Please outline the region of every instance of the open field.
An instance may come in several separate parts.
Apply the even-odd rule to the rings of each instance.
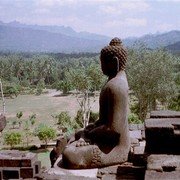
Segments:
[[[19,95],[17,98],[11,99],[10,98],[6,99],[6,116],[8,121],[10,121],[15,118],[16,118],[16,113],[22,111],[23,115],[22,119],[28,119],[28,117],[34,113],[36,114],[37,120],[39,124],[40,122],[52,125],[54,124],[54,120],[52,116],[58,114],[63,111],[68,111],[69,115],[73,118],[75,116],[79,108],[79,105],[75,95],[71,94],[66,96],[62,96],[60,91],[52,90],[48,90],[48,93],[37,96],[35,95]],[[97,97],[92,109],[94,112],[98,112],[99,108],[98,97]]]
[[[4,131],[5,132],[11,130],[11,122],[12,124],[13,119],[17,119],[15,114],[21,111],[23,112],[22,121],[28,119],[30,115],[34,114],[35,112],[37,121],[35,125],[36,127],[40,123],[44,123],[53,126],[55,123],[55,119],[53,119],[52,115],[54,115],[58,114],[63,111],[68,111],[69,115],[73,118],[76,114],[79,108],[79,105],[75,95],[71,94],[67,96],[63,96],[62,97],[61,92],[54,90],[48,90],[48,94],[43,94],[38,96],[34,95],[20,95],[16,98],[12,99],[8,98],[6,98],[6,116],[8,123]],[[41,160],[42,166],[43,167],[49,168],[50,166],[49,153],[52,148],[51,148],[46,152],[42,152],[38,153],[38,159]],[[92,110],[96,113],[99,109],[98,97],[96,97],[96,101],[97,102],[93,103],[93,107]],[[32,137],[33,141],[29,144],[40,146],[40,140],[36,137]],[[10,147],[3,144],[3,139],[1,135],[0,145],[2,149],[4,147]],[[14,131],[23,131],[21,128],[19,129],[12,129]],[[27,146],[24,144],[22,142],[20,146]],[[1,111],[3,109],[1,108],[0,108]]]

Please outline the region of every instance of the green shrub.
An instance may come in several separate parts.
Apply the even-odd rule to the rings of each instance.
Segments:
[[[143,123],[138,117],[136,114],[132,113],[130,114],[129,114],[128,118],[128,122],[131,124],[139,124]]]
[[[68,113],[67,111],[64,111],[59,114],[54,117],[57,118],[57,122],[58,120],[57,124],[61,126],[65,126],[71,122],[71,118]]]
[[[41,124],[35,131],[35,135],[38,136],[38,137],[41,141],[45,143],[45,147],[47,147],[47,144],[48,142],[56,137],[56,132],[54,128],[47,126],[49,125]]]
[[[61,129],[62,127],[63,132],[67,134],[71,134],[74,130],[75,129],[79,128],[79,126],[74,119],[74,121],[72,121],[70,116],[69,115],[67,111],[64,111],[59,114],[53,117],[57,119],[57,124],[58,124]]]
[[[74,120],[78,125],[79,127],[83,128],[83,117],[82,110],[78,110],[76,115],[74,119]]]
[[[10,96],[12,98],[14,94],[17,98],[17,94],[18,95],[20,90],[18,86],[19,85],[15,85],[14,84],[6,86],[4,88],[4,93],[6,96]]]
[[[170,99],[168,106],[169,109],[177,111],[180,111],[180,95],[178,95],[174,96],[174,97]]]
[[[10,133],[6,133],[4,137],[4,143],[11,146],[11,149],[15,147],[13,146],[20,144],[22,140],[22,137],[20,132],[8,132]]]

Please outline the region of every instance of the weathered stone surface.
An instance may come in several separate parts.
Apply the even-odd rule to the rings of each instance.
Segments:
[[[5,115],[4,117],[1,113],[0,115],[0,132],[5,128],[6,124],[6,120]]]
[[[32,168],[21,168],[20,171],[20,177],[24,179],[27,178],[33,178],[34,176],[34,169]]]
[[[131,142],[131,147],[138,146],[140,145],[139,140],[135,138],[130,138]]]
[[[104,180],[117,180],[117,175],[113,174],[106,174],[104,175],[103,175],[101,179]]]
[[[147,160],[147,170],[153,170],[161,172],[175,171],[179,171],[180,167],[180,156],[178,155],[167,155],[164,154],[160,155],[150,155]]]
[[[54,163],[54,168],[49,169],[41,174],[39,177],[44,179],[47,180],[79,180],[93,180],[97,179],[97,175],[98,169],[81,169],[77,170],[69,169],[60,168],[57,164],[62,161],[61,156],[57,159],[57,160],[55,164]]]
[[[129,130],[133,131],[134,130],[144,130],[144,124],[129,124]]]
[[[160,172],[149,170],[147,172],[146,170],[145,176],[145,180],[179,180],[180,178],[180,171],[166,172]]]
[[[104,168],[102,168],[98,169],[98,177],[102,177],[100,178],[105,179],[111,178],[114,179],[135,179],[139,180],[144,179],[145,167],[143,166],[135,166],[131,163],[127,163],[129,162],[119,165],[111,166]]]
[[[180,118],[180,111],[173,111],[167,110],[164,110],[160,111],[152,111],[150,114],[150,118]]]
[[[24,152],[13,150],[6,150],[4,151],[0,151],[0,167],[31,167],[33,163],[37,160],[37,155],[33,153],[28,152]]]
[[[161,119],[155,118],[157,119],[149,119],[145,120],[145,127],[146,145],[146,149],[145,151],[150,154],[156,153],[159,154],[165,153],[170,154],[180,154],[180,118],[159,118]]]
[[[2,173],[1,177],[2,175],[2,179],[5,179],[3,180],[8,179],[20,179],[20,168],[16,168],[18,167],[12,169],[12,168],[7,167],[5,168],[0,168],[0,170]]]
[[[141,140],[142,140],[142,137],[141,130],[135,130],[131,131],[128,132],[130,132],[130,136],[131,138],[135,138]]]
[[[15,150],[7,150],[5,151],[0,151],[0,173],[2,177],[0,178],[5,179],[26,179],[33,178],[39,173],[41,168],[41,164],[40,161],[36,161],[37,159],[37,155],[33,153],[27,152],[23,152]]]

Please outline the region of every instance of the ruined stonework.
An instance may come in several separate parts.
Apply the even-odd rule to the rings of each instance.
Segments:
[[[175,180],[179,180],[180,178],[180,156],[178,155],[171,155],[163,154],[159,155],[155,154],[157,155],[150,155],[147,160],[147,170],[145,176],[145,180],[151,180],[155,179],[162,180],[168,180],[172,179]]]
[[[0,179],[20,179],[35,178],[37,174],[38,175],[40,171],[41,165],[40,161],[37,160],[37,154],[32,153],[28,152],[24,152],[15,150],[7,150],[5,151],[0,151]]]
[[[146,153],[153,154],[164,154],[162,153],[169,154],[180,154],[180,118],[156,118],[152,119],[148,119],[145,121],[145,125],[146,131],[145,130],[146,140]]]

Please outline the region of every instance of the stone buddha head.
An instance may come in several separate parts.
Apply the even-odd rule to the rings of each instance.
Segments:
[[[125,49],[122,45],[122,41],[118,38],[113,38],[110,42],[108,46],[104,47],[101,51],[100,59],[101,63],[101,67],[104,74],[110,77],[114,77],[120,71],[125,69],[127,58],[127,53]]]

